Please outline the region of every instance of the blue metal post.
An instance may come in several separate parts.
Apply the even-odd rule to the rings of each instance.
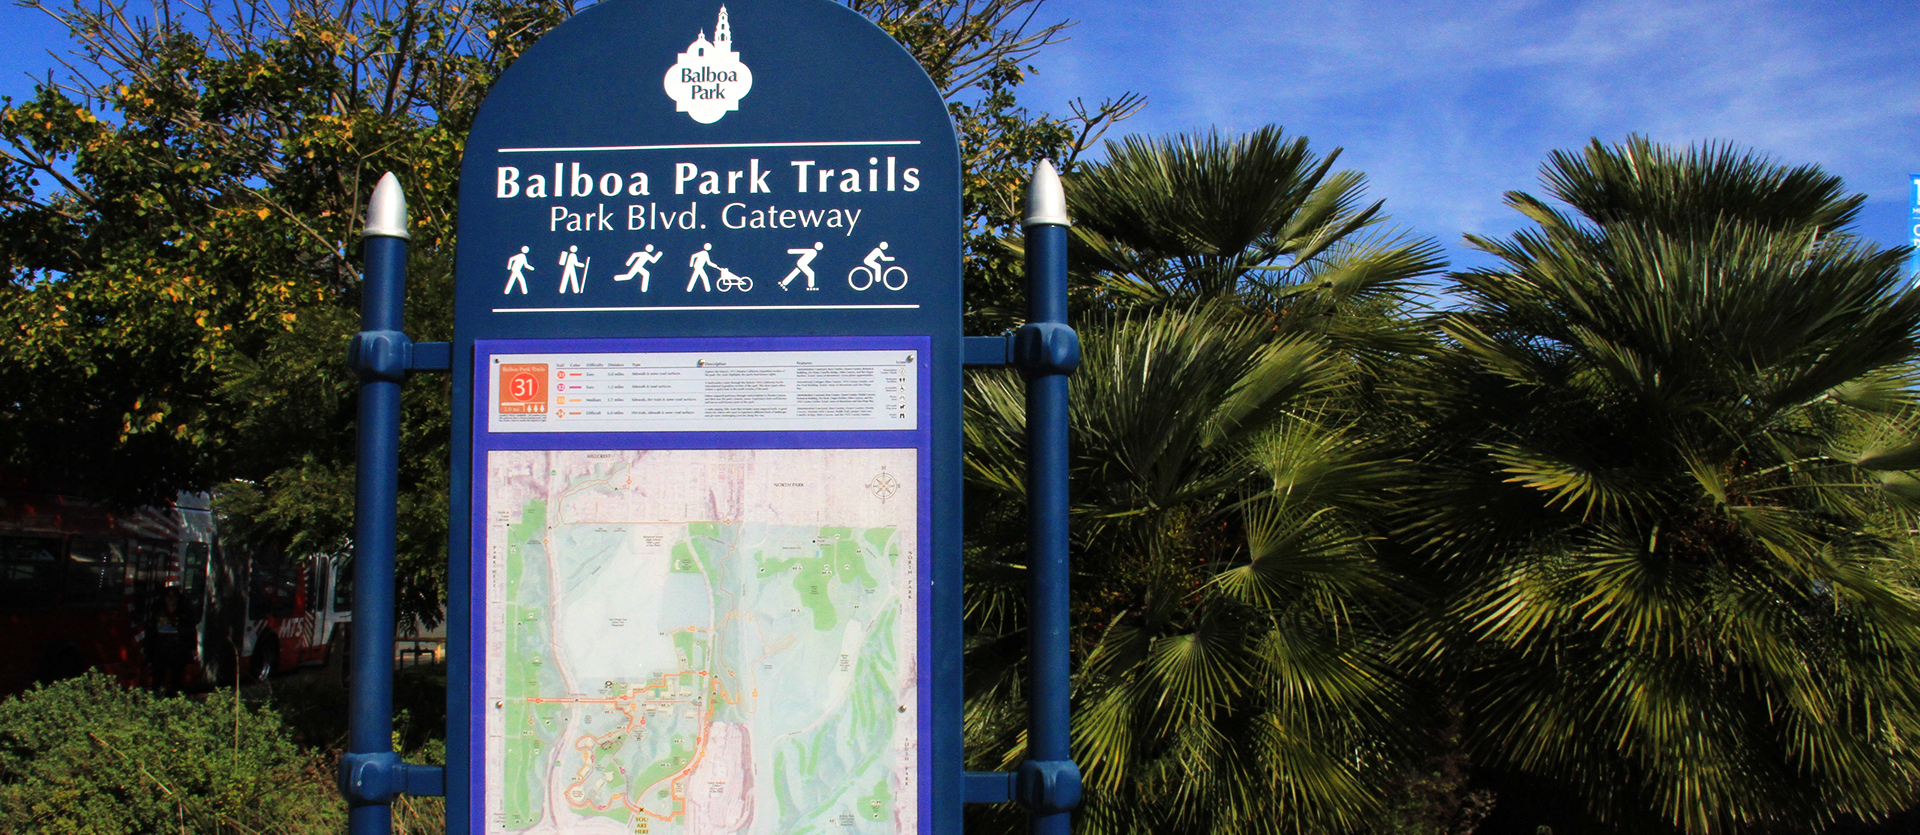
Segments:
[[[351,346],[349,360],[360,378],[357,429],[356,503],[353,542],[353,576],[352,685],[347,752],[341,767],[342,790],[349,802],[350,835],[387,835],[391,832],[390,805],[394,792],[388,774],[401,771],[391,743],[395,631],[395,566],[401,385],[411,358],[411,345],[402,332],[407,244],[404,202],[397,180],[389,173],[381,180],[370,203],[365,238],[362,329]],[[398,200],[398,218],[393,217],[392,205]]]
[[[1068,526],[1068,378],[1080,358],[1077,337],[1067,324],[1067,223],[1064,196],[1051,163],[1041,162],[1029,190],[1025,229],[1028,282],[1028,321],[1015,336],[1014,361],[1026,378],[1029,537],[1030,679],[1030,716],[1027,758],[1017,778],[1019,799],[1029,808],[1032,835],[1069,835],[1071,811],[1080,796],[1080,775],[1071,757],[1070,700]]]

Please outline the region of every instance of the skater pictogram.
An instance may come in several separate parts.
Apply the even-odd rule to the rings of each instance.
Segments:
[[[804,274],[806,281],[806,290],[813,291],[818,289],[815,285],[815,273],[809,264],[823,251],[823,243],[817,242],[810,248],[796,248],[785,250],[788,254],[798,256],[795,268],[777,285],[783,290],[787,289],[787,285],[797,277]]]

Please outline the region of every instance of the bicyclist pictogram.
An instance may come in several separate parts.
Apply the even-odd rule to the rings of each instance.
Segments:
[[[849,272],[848,279],[850,287],[857,291],[867,290],[876,283],[890,290],[898,291],[905,287],[909,278],[905,268],[898,266],[884,266],[885,262],[891,262],[898,259],[884,254],[889,244],[883,241],[863,258],[863,266],[856,266]]]

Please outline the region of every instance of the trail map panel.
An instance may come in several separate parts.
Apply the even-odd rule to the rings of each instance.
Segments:
[[[916,831],[918,784],[918,449],[491,450],[486,455],[485,815],[488,832],[721,833],[891,833]]]

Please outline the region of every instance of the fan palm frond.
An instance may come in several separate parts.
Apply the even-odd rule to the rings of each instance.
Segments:
[[[1904,742],[1920,732],[1920,646],[1920,582],[1909,532],[1919,494],[1920,428],[1909,415],[1920,302],[1899,265],[1904,252],[1878,250],[1844,232],[1861,201],[1816,167],[1787,168],[1722,144],[1675,151],[1638,138],[1550,156],[1542,178],[1558,205],[1520,193],[1507,201],[1534,225],[1504,240],[1470,239],[1499,265],[1453,275],[1453,291],[1464,305],[1440,324],[1458,351],[1441,354],[1411,395],[1436,406],[1422,478],[1408,491],[1400,537],[1420,549],[1443,591],[1424,633],[1407,647],[1463,701],[1467,738],[1485,758],[1562,787],[1612,827],[1704,833],[1819,826],[1841,815],[1879,815],[1906,804],[1920,775],[1920,752]]]

